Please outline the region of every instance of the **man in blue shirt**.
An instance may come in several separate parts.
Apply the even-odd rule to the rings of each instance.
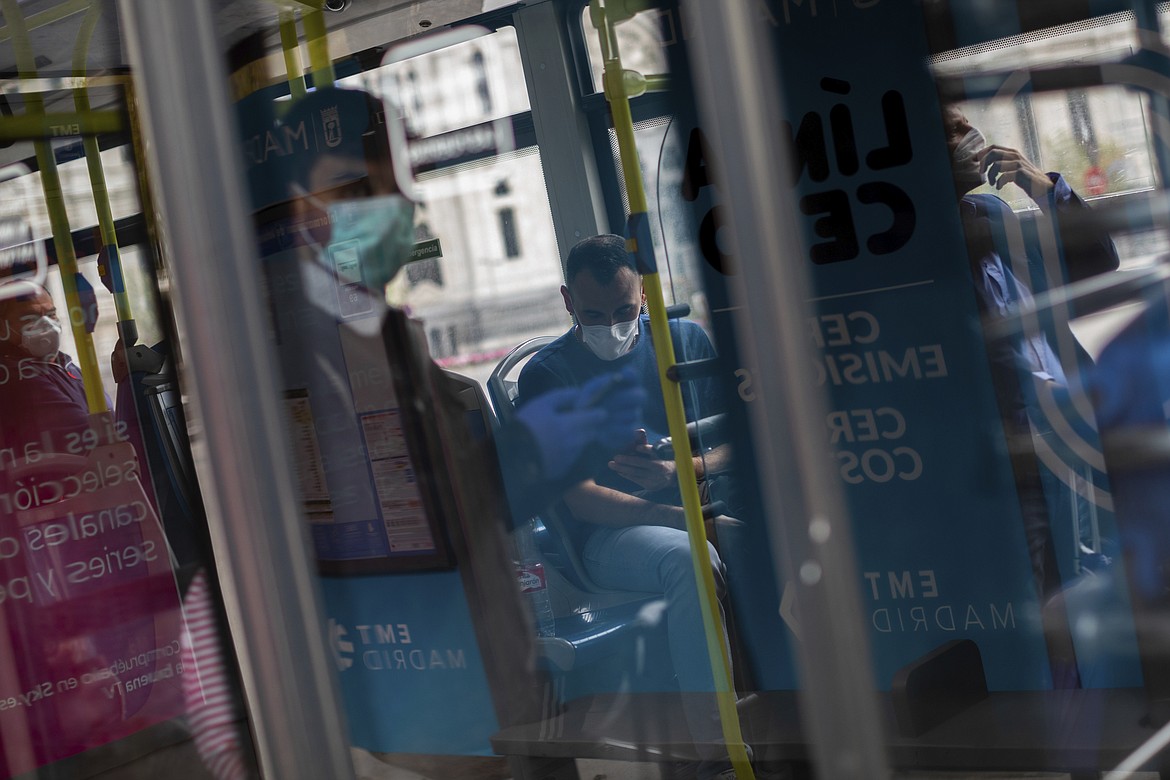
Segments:
[[[598,585],[614,589],[662,593],[667,603],[667,630],[672,661],[682,691],[713,691],[713,687],[683,510],[679,503],[675,462],[656,458],[649,444],[665,434],[668,422],[660,393],[655,349],[647,318],[639,315],[645,300],[640,276],[621,236],[603,234],[580,241],[570,252],[566,266],[566,285],[561,288],[566,310],[574,317],[575,326],[532,358],[519,377],[519,404],[556,388],[580,386],[600,374],[632,370],[648,390],[641,427],[630,431],[630,445],[616,453],[594,449],[590,478],[568,489],[562,497],[586,570]],[[714,357],[714,349],[701,327],[690,321],[674,321],[670,327],[677,359],[689,361]],[[688,420],[723,412],[713,380],[699,379],[682,387]],[[701,702],[686,709],[689,728],[697,743],[719,742],[722,734],[710,702]],[[722,468],[731,455],[725,444],[692,459],[697,478]],[[726,750],[708,744],[699,777],[715,777],[728,766]],[[708,543],[708,553],[719,597],[725,593],[725,568],[714,547]]]
[[[1032,290],[1041,291],[1117,269],[1120,260],[1107,231],[1072,232],[1089,208],[1059,173],[1045,173],[1017,150],[988,143],[957,106],[945,108],[944,123],[972,277],[980,312],[993,318],[1032,301]],[[1089,360],[1065,326],[1058,330],[1049,322],[1037,322],[1013,337],[988,342],[992,376],[1008,433],[1020,439],[1049,436],[1055,426],[1050,413],[1068,411],[1066,366],[1075,367]],[[1013,463],[1024,516],[1025,531],[1038,592],[1045,598],[1058,590],[1061,582],[1052,545],[1049,516],[1069,516],[1055,505],[1077,500],[1049,469],[1041,469],[1037,454],[1030,446],[1026,452],[1013,448]],[[1010,183],[1017,184],[1038,206],[1042,217],[1016,215],[1005,201],[995,194],[970,192],[985,183],[1001,190]]]

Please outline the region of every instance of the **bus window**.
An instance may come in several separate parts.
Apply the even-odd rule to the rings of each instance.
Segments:
[[[558,291],[562,281],[557,249],[538,150],[533,146],[462,169],[442,172],[421,181],[422,198],[416,219],[416,242],[434,234],[441,245],[442,256],[434,259],[434,266],[414,264],[389,287],[390,302],[404,306],[427,324],[432,354],[441,365],[484,381],[499,359],[521,340],[562,331],[567,318]]]
[[[67,213],[74,231],[96,227],[98,219],[87,166],[81,150],[81,141],[57,145],[54,151],[59,163],[57,167]],[[143,343],[155,344],[163,337],[150,287],[154,283],[147,255],[135,246],[120,246],[119,252],[137,326]],[[98,356],[104,388],[110,393],[115,386],[108,359],[118,339],[117,325],[113,297],[101,282],[96,265],[97,255],[78,257],[78,268],[93,288],[99,315],[93,333],[94,347]],[[118,220],[142,213],[130,146],[118,146],[102,150],[101,159],[113,219]],[[0,183],[0,208],[4,213],[26,216],[36,239],[51,238],[51,229],[39,171],[24,176]],[[48,273],[47,286],[62,312],[66,310],[64,293],[58,266],[53,265]],[[62,334],[62,348],[69,354],[78,354],[72,331],[66,327]]]
[[[424,322],[431,353],[438,363],[483,382],[504,355],[521,340],[562,331],[566,316],[558,292],[561,281],[559,256],[539,152],[530,131],[525,135],[523,118],[530,109],[523,73],[515,28],[503,27],[492,34],[339,80],[341,86],[361,87],[380,94],[393,90],[406,115],[406,126],[420,135],[431,136],[510,117],[517,130],[517,151],[423,173],[418,184],[419,201],[415,217],[415,247],[419,258],[389,285],[388,300]],[[441,82],[442,90],[426,87]]]
[[[338,80],[338,86],[362,88],[374,93],[385,93],[384,83],[388,81],[406,115],[407,125],[422,134],[433,135],[516,114],[530,109],[527,91],[513,88],[524,79],[515,29],[511,27],[503,27],[490,34],[462,43]],[[444,88],[438,91],[432,86],[441,82]]]
[[[1061,172],[1068,182],[1088,199],[1152,189],[1154,182],[1153,160],[1145,108],[1137,95],[1118,87],[1091,90],[1049,93],[959,104],[968,119],[982,130],[992,143],[1019,149],[1043,169]],[[1036,207],[1021,191],[1014,188],[1001,194],[1017,210]],[[980,192],[991,192],[991,186],[984,185]]]
[[[66,209],[74,227],[97,225],[98,221],[88,171],[79,139],[72,143],[55,146],[54,152],[59,162],[58,169]],[[138,196],[136,176],[130,146],[119,146],[101,151],[101,160],[110,200],[112,215],[115,220],[141,213],[142,207]],[[20,180],[11,180],[0,184],[0,208],[5,213],[26,214],[37,238],[49,237],[51,233],[47,208],[42,193],[40,172],[35,171]]]

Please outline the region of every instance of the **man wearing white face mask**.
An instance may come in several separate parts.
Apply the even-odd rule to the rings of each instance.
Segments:
[[[520,404],[549,390],[581,386],[598,375],[620,370],[633,371],[652,399],[645,407],[643,427],[630,432],[630,446],[621,453],[606,453],[596,484],[599,490],[581,489],[567,499],[574,514],[589,522],[592,516],[604,516],[608,525],[649,524],[682,527],[674,462],[657,459],[647,443],[666,436],[667,424],[658,384],[656,356],[647,317],[640,314],[645,300],[639,275],[622,237],[610,234],[583,239],[570,252],[566,266],[567,284],[560,289],[565,308],[574,317],[574,327],[539,352],[522,370],[519,380]],[[684,360],[701,360],[716,356],[707,336],[697,324],[684,320],[671,323],[678,358]],[[689,384],[683,398],[689,420],[723,411],[713,382],[701,379]],[[697,477],[703,478],[705,470],[723,466],[729,451],[721,447],[693,459]]]
[[[38,285],[22,281],[9,283],[0,288],[0,353],[0,449],[14,448],[21,455],[25,444],[33,443],[43,452],[66,452],[66,435],[87,430],[90,423],[84,385],[80,369],[69,356],[60,351],[62,326],[54,303],[48,291]]]
[[[1120,263],[1109,233],[1072,236],[1067,230],[1088,207],[1059,173],[1043,171],[1016,149],[989,143],[982,132],[970,124],[962,110],[952,105],[944,109],[944,128],[948,148],[952,156],[952,171],[965,229],[969,235],[969,246],[976,256],[971,258],[973,264],[993,253],[1010,266],[1013,258],[1005,257],[1006,247],[994,243],[1021,221],[1002,198],[990,193],[971,193],[985,183],[999,191],[1009,184],[1015,184],[1035,202],[1043,215],[1052,220],[1059,239],[1064,278],[1048,279],[1049,287],[1080,280],[1116,269]],[[1033,264],[1038,258],[1028,258]]]
[[[713,690],[687,532],[678,490],[674,462],[656,459],[647,443],[665,435],[667,424],[658,382],[656,355],[647,317],[640,314],[644,299],[641,278],[621,236],[601,235],[581,240],[569,253],[561,292],[566,310],[574,317],[574,327],[533,356],[519,376],[519,404],[561,388],[582,386],[602,374],[616,370],[633,371],[648,393],[640,429],[630,431],[630,444],[620,452],[593,450],[591,477],[564,492],[563,501],[571,517],[567,525],[590,576],[599,586],[622,590],[662,593],[667,605],[667,628],[671,659],[681,690],[689,693]],[[728,771],[727,752],[718,744],[722,735],[709,702],[688,698],[684,713],[702,759],[697,775],[702,779],[720,777]],[[694,322],[674,321],[670,324],[677,358],[689,361],[715,357],[715,352],[704,331]],[[723,412],[715,382],[706,378],[688,382],[683,394],[688,420]],[[722,468],[731,456],[726,444],[692,460],[698,478]],[[724,565],[713,545],[707,547],[718,595],[721,599],[726,588]]]
[[[992,317],[1031,301],[1032,293],[1117,269],[1120,259],[1107,231],[1074,231],[1089,208],[1059,173],[1043,171],[1017,150],[990,143],[956,105],[944,108],[944,126],[972,278],[981,314]],[[1015,338],[995,340],[987,344],[992,374],[1006,429],[1020,440],[1028,440],[1035,431],[1052,430],[1036,400],[1039,393],[1067,396],[1068,368],[1088,359],[1079,348],[1066,351],[1063,362],[1053,346],[1062,342],[1075,345],[1070,333],[1035,327]],[[1013,462],[1036,589],[1044,599],[1061,587],[1050,529],[1050,516],[1069,515],[1072,498],[1041,465],[1035,453],[1013,450]],[[970,192],[984,184],[1000,190],[1013,182],[1037,204],[1040,213],[1016,213],[996,194]]]

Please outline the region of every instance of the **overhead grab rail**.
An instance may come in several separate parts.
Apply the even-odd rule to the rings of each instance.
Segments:
[[[1035,66],[971,73],[959,76],[951,75],[936,75],[935,80],[940,97],[945,102],[987,99],[1015,95],[1022,92],[1044,92],[1116,86],[1164,92],[1170,84],[1170,59],[1164,53],[1147,49],[1142,49],[1123,59],[1098,63],[1046,66]]]
[[[638,85],[640,78],[627,77],[621,63],[615,28],[648,6],[641,0],[590,0],[590,19],[599,36],[604,64],[604,94],[610,106],[629,206],[627,249],[634,254],[647,300],[661,386],[671,440],[682,442],[688,439],[687,425],[680,386],[669,377],[676,362],[655,254],[649,228],[647,205],[637,150],[627,82]],[[690,454],[684,447],[674,453],[690,544],[692,564],[700,597],[702,615],[723,736],[733,766],[740,780],[753,780],[754,776],[740,726],[727,652],[723,642],[714,581],[707,549],[707,540],[697,481]]]
[[[114,301],[119,335],[124,349],[134,346],[138,340],[138,333],[125,283],[114,220],[97,137],[93,135],[84,135],[82,141],[98,222],[104,258],[105,272]],[[83,22],[74,51],[73,74],[76,78],[84,78],[87,70],[87,55],[91,38],[101,12],[101,4],[93,3]],[[74,89],[73,94],[76,107],[80,114],[91,114],[88,88],[84,84]]]

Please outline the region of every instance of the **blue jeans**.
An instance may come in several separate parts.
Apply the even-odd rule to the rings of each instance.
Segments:
[[[686,693],[684,710],[692,737],[698,743],[722,743],[722,733],[714,696],[695,696],[693,692],[714,692],[714,688],[697,587],[692,567],[689,541],[686,531],[664,526],[630,526],[622,528],[601,527],[591,533],[583,549],[583,563],[588,573],[598,585],[613,589],[661,593],[667,605],[667,631],[671,658],[681,690]],[[722,600],[726,591],[725,567],[714,547],[707,543],[718,600]],[[726,748],[703,750],[700,744],[699,753],[703,759],[726,759]],[[728,646],[722,603],[719,609],[723,645]]]

